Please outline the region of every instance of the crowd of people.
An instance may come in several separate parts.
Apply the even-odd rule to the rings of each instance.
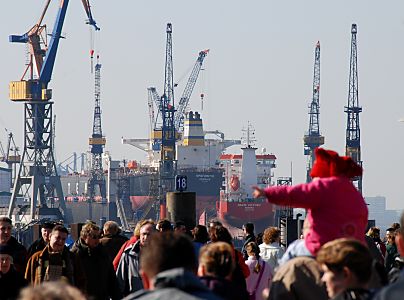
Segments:
[[[307,212],[302,237],[284,248],[281,242],[281,230],[276,227],[269,227],[256,236],[253,222],[243,224],[244,243],[240,250],[234,246],[234,239],[226,226],[215,219],[205,225],[199,224],[192,228],[187,228],[187,224],[178,220],[173,223],[166,219],[156,222],[150,219],[138,221],[130,239],[122,235],[117,222],[107,221],[102,228],[90,220],[82,226],[79,237],[70,246],[67,242],[69,231],[63,224],[46,222],[42,224],[41,237],[27,249],[12,236],[12,220],[7,217],[0,217],[0,299],[97,299],[180,299],[245,299],[249,300],[274,299],[358,299],[366,300],[402,299],[404,294],[404,213],[399,223],[393,223],[386,231],[385,241],[381,239],[380,227],[367,228],[367,208],[363,198],[352,183],[351,179],[362,174],[362,169],[348,157],[341,157],[334,151],[318,148],[311,174],[313,182],[292,186],[280,186],[263,189],[254,186],[254,197],[265,197],[271,202],[279,205],[305,208]]]

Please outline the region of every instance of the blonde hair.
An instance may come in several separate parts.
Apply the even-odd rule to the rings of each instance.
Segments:
[[[85,296],[81,292],[80,290],[64,282],[60,281],[54,281],[50,282],[45,282],[40,285],[27,287],[22,290],[20,295],[19,300],[40,300],[44,299],[51,300],[86,300]]]
[[[104,234],[108,234],[115,235],[119,233],[120,229],[119,230],[119,225],[114,221],[108,221],[104,224],[103,229]]]

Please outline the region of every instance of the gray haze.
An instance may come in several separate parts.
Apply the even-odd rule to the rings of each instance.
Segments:
[[[404,64],[404,0],[383,1],[374,0],[338,1],[309,0],[303,1],[230,1],[226,0],[186,1],[121,1],[92,1],[94,18],[102,29],[97,35],[96,50],[100,52],[102,67],[102,92],[101,96],[103,131],[107,139],[107,148],[115,159],[125,158],[145,161],[145,155],[141,151],[121,143],[121,137],[146,138],[149,132],[147,97],[147,87],[156,86],[161,93],[163,88],[166,22],[171,22],[173,26],[174,75],[177,79],[192,67],[199,51],[207,48],[211,50],[205,61],[202,84],[197,83],[190,105],[193,110],[201,111],[206,130],[220,129],[229,138],[240,138],[242,128],[250,121],[256,129],[257,146],[275,154],[278,158],[275,176],[289,176],[292,161],[294,183],[305,182],[306,159],[303,153],[302,137],[308,129],[308,107],[312,94],[314,48],[317,41],[321,42],[321,56],[320,129],[326,140],[324,147],[344,153],[346,118],[343,106],[347,106],[351,23],[358,24],[359,103],[364,108],[360,116],[364,173],[363,187],[365,196],[386,196],[388,208],[403,209],[404,123],[397,122],[404,114],[403,76]],[[57,115],[56,148],[58,160],[63,160],[75,152],[88,151],[88,138],[91,134],[94,102],[94,80],[89,61],[90,35],[81,1],[70,0],[63,31],[67,39],[61,40],[50,87],[53,91],[54,110]],[[18,144],[23,144],[23,105],[8,100],[8,82],[14,80],[19,80],[24,70],[25,46],[8,42],[8,34],[23,34],[31,28],[40,16],[45,1],[12,0],[2,2],[0,12],[2,23],[0,29],[1,65],[0,80],[0,141],[6,142],[5,127],[14,132]],[[54,1],[47,14],[46,21],[51,32],[56,14],[55,9],[58,1]],[[176,89],[176,97],[181,95],[187,76]],[[205,92],[204,110],[200,109],[199,93]]]

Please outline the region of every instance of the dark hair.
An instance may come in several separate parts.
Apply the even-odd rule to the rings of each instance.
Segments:
[[[177,228],[184,226],[186,226],[185,222],[180,220],[178,221],[176,221],[174,225],[174,229]]]
[[[391,226],[390,227],[395,230],[400,229],[401,225],[400,227],[400,224],[395,222],[396,223],[391,224]]]
[[[327,243],[322,246],[317,254],[316,260],[321,264],[325,264],[329,270],[335,273],[338,273],[342,271],[344,267],[347,267],[351,272],[355,274],[360,283],[367,283],[371,277],[372,265],[373,259],[369,250],[366,246],[357,240],[354,239],[340,238]]]
[[[141,267],[150,278],[152,278],[159,273],[166,270],[182,267],[187,270],[193,272],[196,270],[197,264],[194,247],[189,237],[185,235],[172,232],[161,232],[163,233],[153,234],[149,237],[145,246],[141,249],[140,262]]]
[[[200,225],[196,225],[192,232],[193,234],[194,240],[195,242],[206,243],[209,239],[209,235],[206,226]]]
[[[160,230],[164,232],[167,231],[172,231],[173,229],[171,224],[169,220],[165,219],[161,220],[157,223],[157,225],[159,232]]]
[[[57,225],[53,227],[52,232],[52,233],[57,231],[62,232],[68,234],[69,234],[68,230],[62,225]]]
[[[248,222],[243,225],[243,226],[248,234],[253,234],[254,232],[254,224],[249,222]]]
[[[5,216],[0,216],[0,222],[5,222],[10,224],[11,226],[12,224],[12,220],[9,218]]]
[[[45,221],[47,222],[42,223],[41,228],[46,229],[52,229],[54,228],[56,224],[53,222]]]
[[[211,229],[210,237],[212,242],[215,242],[220,241],[225,242],[231,245],[233,244],[233,239],[227,228],[226,228],[222,226],[216,226],[212,228]]]

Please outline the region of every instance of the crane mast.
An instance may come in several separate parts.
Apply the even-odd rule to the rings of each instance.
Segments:
[[[20,80],[9,82],[9,96],[11,101],[24,102],[24,147],[18,172],[15,181],[7,215],[11,217],[14,213],[17,195],[21,195],[26,199],[30,200],[29,216],[31,220],[38,218],[42,215],[52,215],[69,223],[71,219],[66,210],[60,178],[57,172],[53,145],[54,129],[52,117],[53,113],[52,90],[47,87],[51,78],[64,22],[69,0],[60,0],[57,15],[49,43],[46,25],[42,24],[51,0],[47,0],[37,23],[23,35],[9,35],[9,41],[15,43],[23,43],[28,45],[29,53],[29,61]],[[96,27],[95,22],[92,18],[89,5],[85,12],[90,13],[88,24]]]
[[[359,115],[362,111],[362,109],[359,105],[358,90],[358,80],[357,57],[357,42],[356,38],[357,32],[357,25],[352,23],[351,32],[351,42],[350,63],[349,86],[348,103],[344,110],[347,114],[346,141],[346,155],[351,157],[355,162],[362,166],[361,154],[360,131]],[[358,190],[362,193],[362,175],[353,179],[353,181]]]
[[[304,137],[304,153],[307,157],[306,178],[307,183],[312,180],[310,174],[315,158],[315,153],[314,149],[324,144],[324,136],[320,135],[319,121],[319,117],[320,113],[319,109],[320,75],[320,42],[317,42],[315,50],[314,67],[313,86],[313,90],[312,100],[309,106],[309,128],[308,132]]]
[[[175,110],[174,105],[174,92],[173,69],[172,44],[172,24],[168,22],[166,30],[167,37],[166,46],[165,75],[164,88],[164,93],[161,98],[160,109],[162,116],[162,128],[161,132],[162,136],[161,141],[161,157],[159,167],[159,182],[160,218],[165,218],[166,203],[165,196],[165,192],[174,190],[173,189],[174,180],[176,168],[175,160],[176,156],[175,150],[176,140],[176,132],[174,122],[174,114]]]
[[[106,184],[103,170],[102,157],[103,149],[106,143],[106,140],[102,133],[101,110],[100,101],[101,103],[101,65],[99,62],[99,56],[97,56],[97,62],[95,66],[95,103],[93,123],[93,129],[91,138],[89,138],[89,142],[91,155],[91,159],[90,176],[88,182],[88,190],[90,210],[90,219],[92,218],[91,213],[91,203],[95,201],[96,188],[98,185],[103,202],[105,202],[106,196]]]

